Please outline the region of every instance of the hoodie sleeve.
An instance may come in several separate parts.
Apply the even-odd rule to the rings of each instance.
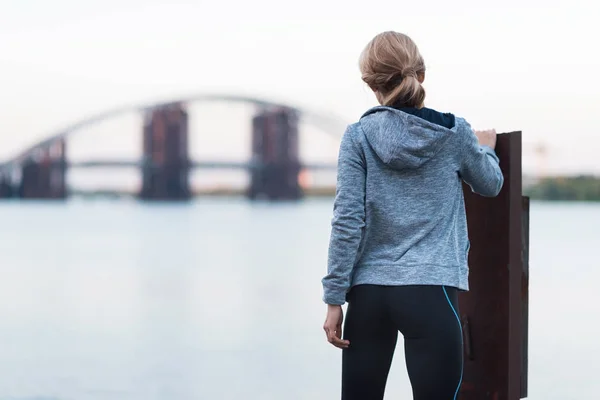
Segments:
[[[336,193],[334,204],[331,235],[329,245],[327,274],[322,280],[324,294],[323,299],[325,303],[335,305],[344,305],[346,294],[349,288],[353,269],[362,237],[365,220],[365,196],[366,174],[365,163],[362,151],[353,140],[350,127],[343,136],[339,152]]]
[[[465,123],[465,131],[461,138],[462,142],[461,163],[459,172],[462,179],[471,187],[472,191],[482,196],[489,197],[494,197],[498,195],[503,185],[504,178],[499,165],[499,160],[493,148],[486,146],[481,146],[474,132],[470,126]]]

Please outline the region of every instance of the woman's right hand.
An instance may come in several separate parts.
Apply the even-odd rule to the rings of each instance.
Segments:
[[[495,149],[496,144],[497,140],[497,134],[495,129],[490,129],[492,130],[483,130],[475,131],[475,135],[477,136],[479,143],[482,146],[487,146],[493,148],[491,149]]]
[[[327,313],[326,320],[323,327],[329,342],[336,347],[343,349],[348,348],[349,344],[349,340],[342,340],[342,333],[343,313],[341,305],[327,305]]]

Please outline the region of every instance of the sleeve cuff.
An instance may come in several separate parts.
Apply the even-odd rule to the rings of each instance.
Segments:
[[[345,293],[341,294],[337,293],[333,294],[328,293],[323,296],[323,300],[325,304],[332,305],[344,305],[346,302],[346,298]]]

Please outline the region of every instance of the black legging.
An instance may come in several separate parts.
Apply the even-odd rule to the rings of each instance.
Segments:
[[[344,327],[344,338],[350,341],[350,348],[343,350],[342,381],[342,400],[383,400],[385,387],[395,348],[399,331],[403,334],[405,341],[405,354],[407,369],[412,387],[414,400],[456,400],[462,378],[463,358],[462,330],[458,314],[458,301],[456,288],[437,286],[389,286],[359,285],[352,288],[348,296],[348,307]]]

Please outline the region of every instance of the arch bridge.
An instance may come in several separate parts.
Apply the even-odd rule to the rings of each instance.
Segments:
[[[337,166],[330,164],[303,164],[299,157],[299,121],[305,122],[339,138],[347,126],[341,120],[323,113],[312,112],[288,105],[252,97],[227,95],[203,94],[173,101],[113,109],[80,121],[56,132],[23,151],[15,157],[0,165],[0,198],[65,199],[68,195],[66,172],[68,168],[119,167],[140,167],[142,174],[142,183],[137,197],[146,200],[186,200],[192,197],[189,180],[190,170],[198,168],[234,169],[250,171],[250,183],[245,194],[251,199],[264,198],[272,200],[292,200],[301,198],[303,194],[299,179],[302,170],[319,169],[332,170]],[[251,159],[245,162],[206,160],[191,160],[188,154],[188,113],[185,105],[192,102],[211,102],[216,101],[243,103],[255,106],[255,114],[252,119],[252,140]],[[69,162],[66,157],[67,139],[89,126],[131,112],[143,112],[143,157],[138,160],[109,160],[103,159]]]

